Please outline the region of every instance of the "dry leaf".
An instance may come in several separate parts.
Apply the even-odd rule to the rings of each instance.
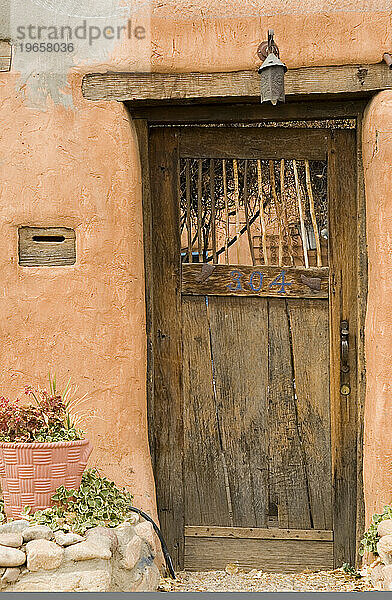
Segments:
[[[172,588],[171,582],[169,580],[162,578],[161,579],[159,583],[158,590],[164,592],[170,592]]]
[[[236,564],[227,564],[225,568],[225,572],[230,575],[237,574],[239,573],[239,566]]]

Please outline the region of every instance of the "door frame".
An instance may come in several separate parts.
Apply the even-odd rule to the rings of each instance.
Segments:
[[[267,120],[280,121],[351,118],[356,119],[356,200],[357,222],[355,256],[356,270],[354,278],[356,286],[356,328],[355,332],[357,357],[356,432],[351,432],[352,439],[356,434],[356,502],[357,508],[355,550],[352,540],[342,538],[336,548],[334,559],[335,566],[339,567],[342,563],[359,561],[358,548],[364,525],[363,470],[363,420],[366,385],[364,346],[365,336],[365,318],[367,295],[366,207],[363,177],[361,138],[363,114],[367,101],[363,99],[355,100],[308,101],[304,99],[299,102],[291,102],[276,108],[269,105],[241,104],[225,104],[169,105],[142,107],[129,107],[138,140],[141,165],[146,297],[147,351],[147,386],[148,428],[153,468],[157,460],[154,441],[157,417],[156,412],[162,409],[154,404],[154,358],[156,331],[154,325],[154,297],[153,293],[154,267],[152,259],[152,249],[154,234],[152,227],[152,204],[150,184],[149,143],[150,127],[159,125],[170,127],[187,124],[214,123],[248,123]],[[176,521],[168,532],[166,507],[157,507],[163,529],[167,536],[177,568],[183,568],[184,548],[184,518],[182,484],[182,460],[180,439],[172,439],[170,446],[179,450],[170,462],[164,475],[171,490],[170,505]],[[339,401],[331,396],[332,424],[332,451],[340,445],[344,448],[345,432]],[[174,435],[178,437],[182,435],[181,411],[175,406],[165,408],[166,416],[172,424]],[[336,495],[339,485],[335,483],[344,481],[344,461],[339,460],[333,464],[333,482]],[[159,481],[154,468],[157,486]]]

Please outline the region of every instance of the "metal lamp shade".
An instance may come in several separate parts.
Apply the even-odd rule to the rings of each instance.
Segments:
[[[274,105],[276,105],[278,101],[285,102],[284,81],[284,75],[287,70],[286,66],[275,54],[270,53],[260,67],[258,71],[260,75],[261,82],[261,103],[269,101]]]

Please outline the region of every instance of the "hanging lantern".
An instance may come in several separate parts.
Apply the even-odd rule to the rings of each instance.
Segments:
[[[258,71],[260,75],[261,85],[261,103],[269,101],[275,106],[278,101],[285,102],[284,81],[284,75],[287,70],[286,65],[279,59],[279,50],[274,41],[273,37],[274,33],[273,30],[268,30],[268,41],[262,43],[259,47],[258,52],[259,58],[266,58]]]

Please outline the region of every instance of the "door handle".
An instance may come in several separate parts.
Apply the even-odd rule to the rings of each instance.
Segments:
[[[349,325],[347,320],[342,320],[340,326],[341,350],[341,371],[346,374],[349,370],[349,363],[348,365],[349,357]]]

